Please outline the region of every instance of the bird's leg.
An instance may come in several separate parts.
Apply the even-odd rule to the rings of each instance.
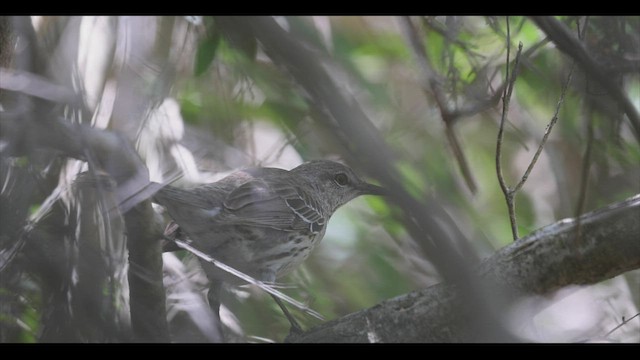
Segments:
[[[295,319],[290,313],[284,304],[279,298],[272,294],[270,294],[274,300],[278,305],[281,309],[285,316],[291,324],[290,334],[294,334],[295,335],[303,333],[303,331],[301,327]],[[269,284],[275,284],[276,277],[276,273],[273,269],[267,268],[269,269],[263,269],[259,277],[261,280]]]
[[[211,281],[207,296],[210,308],[214,315],[216,322],[214,325],[218,330],[221,339],[224,339],[224,335],[222,328],[222,324],[219,312],[220,306],[220,293],[222,290],[222,281]]]
[[[182,250],[175,242],[176,238],[183,241],[187,241],[181,229],[178,224],[173,221],[171,221],[166,227],[164,231],[163,237],[164,237],[162,244],[163,252],[172,252]]]
[[[290,313],[284,304],[279,298],[274,295],[271,295],[272,297],[281,309],[291,325],[290,333],[296,335],[304,333],[301,327],[295,319]]]

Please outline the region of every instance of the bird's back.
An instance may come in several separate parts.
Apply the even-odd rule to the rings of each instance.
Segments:
[[[237,171],[218,181],[213,183],[200,185],[191,189],[184,189],[166,185],[153,196],[153,201],[163,206],[167,210],[174,221],[183,227],[194,222],[199,218],[206,218],[206,221],[210,221],[224,209],[224,203],[227,198],[232,192],[248,182],[258,179],[269,179],[287,172],[286,170],[274,168],[248,168],[248,169]],[[189,229],[183,229],[190,233]]]

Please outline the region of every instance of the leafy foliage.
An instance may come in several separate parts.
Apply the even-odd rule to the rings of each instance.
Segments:
[[[522,41],[524,51],[505,130],[502,159],[507,183],[516,183],[524,172],[555,109],[573,60],[557,49],[531,18],[511,17],[508,37],[505,17],[410,17],[425,53],[411,45],[401,19],[386,17],[286,17],[278,20],[316,52],[341,87],[358,101],[394,152],[405,186],[415,198],[440,201],[483,257],[512,242],[509,220],[496,176],[495,151],[506,65],[506,43],[510,40],[512,50]],[[59,114],[74,122],[84,122],[121,132],[141,153],[155,181],[162,182],[182,173],[181,185],[217,180],[226,171],[252,165],[292,168],[303,160],[340,156],[343,150],[331,132],[314,121],[324,111],[308,101],[308,95],[247,34],[224,32],[219,23],[232,20],[221,17],[194,24],[179,16],[162,33],[164,18],[120,18],[107,24],[102,17],[86,17],[78,24],[55,17],[42,19],[37,36],[73,40],[72,34],[105,40],[68,51],[69,64],[50,62],[51,71],[40,74],[62,84],[75,84],[85,99],[95,97],[99,106],[82,105],[82,110],[58,103]],[[39,155],[33,146],[23,142],[30,156],[17,159],[3,146],[1,182],[15,184],[2,190],[0,313],[0,342],[68,341],[118,341],[111,331],[128,327],[126,289],[119,281],[124,250],[109,245],[119,237],[113,233],[113,219],[103,214],[95,231],[74,235],[72,218],[79,210],[63,196],[56,199],[55,206],[44,201],[56,188],[65,195],[77,173],[87,168],[54,155]],[[530,178],[516,198],[516,214],[521,237],[550,222],[577,215],[640,192],[640,148],[628,117],[588,72],[577,70],[559,114],[559,120]],[[283,290],[330,319],[369,307],[386,299],[437,283],[442,280],[393,214],[398,211],[379,198],[356,200],[334,215],[322,245],[299,271],[279,281],[293,288]],[[102,320],[88,327],[106,327],[104,331],[59,338],[43,330],[62,318],[50,314],[70,304],[40,276],[42,256],[31,256],[15,245],[43,221],[34,215],[44,213],[55,226],[50,227],[51,236],[27,237],[31,247],[37,241],[56,241],[69,255],[82,253],[76,245],[94,236],[92,248],[102,260],[101,301],[88,303]],[[639,17],[559,17],[638,108]],[[222,317],[230,327],[228,341],[282,341],[289,325],[272,299],[252,288],[234,288],[222,300],[234,316]],[[192,292],[206,297],[205,281],[191,257],[177,253],[187,266],[180,278],[189,282]],[[452,129],[478,189],[473,193],[461,172],[461,160],[445,130]],[[78,260],[72,256],[65,259],[59,281],[68,294],[74,293],[72,275]],[[193,341],[206,341],[193,322],[174,318],[172,333],[193,333]],[[616,319],[604,318],[590,323],[596,333],[606,333]],[[170,311],[191,314],[201,311],[177,300]],[[105,64],[72,70],[84,53],[89,62]],[[294,313],[305,328],[319,324],[318,320]],[[589,331],[574,335],[559,335],[558,340],[576,340]],[[637,308],[639,299],[627,297],[624,305]],[[68,33],[56,32],[55,23],[66,24]],[[11,108],[13,100],[3,95],[3,109]],[[119,32],[128,34],[131,44],[114,36]],[[420,64],[422,57],[430,66],[430,76]],[[639,340],[628,334],[617,338],[623,341]],[[172,111],[166,99],[175,100],[177,111]],[[86,23],[104,24],[87,31]],[[15,182],[17,175],[28,178],[20,184]],[[98,124],[100,114],[107,122]]]

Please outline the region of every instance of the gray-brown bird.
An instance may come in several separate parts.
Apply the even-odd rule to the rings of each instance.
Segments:
[[[381,195],[385,193],[383,188],[363,181],[347,166],[337,162],[325,160],[318,160],[305,163],[289,171],[276,168],[252,168],[238,171],[214,183],[202,185],[192,189],[181,189],[166,185],[154,195],[154,201],[165,207],[171,217],[197,248],[218,260],[264,282],[274,282],[277,278],[290,272],[306,259],[325,234],[327,223],[336,209],[360,195]],[[210,305],[216,312],[219,305],[219,293],[222,282],[239,283],[238,279],[210,263],[200,261],[211,283],[209,294]],[[300,329],[279,300],[274,297],[289,319],[295,331]]]

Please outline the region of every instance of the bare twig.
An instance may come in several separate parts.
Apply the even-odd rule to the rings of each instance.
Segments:
[[[546,128],[542,139],[533,157],[523,175],[515,186],[511,189],[505,182],[501,166],[501,152],[504,126],[509,108],[509,104],[517,75],[519,60],[522,48],[522,43],[520,43],[512,74],[509,76],[510,29],[508,18],[507,19],[507,62],[506,77],[508,84],[503,97],[503,108],[499,130],[496,151],[496,166],[499,183],[507,204],[510,223],[514,240],[519,239],[515,209],[515,195],[524,185],[531,173],[545,145],[552,130],[558,119],[559,112],[564,101],[566,93],[572,78],[575,63],[572,65],[566,80],[562,88],[560,98],[558,102],[553,116]]]
[[[594,135],[593,132],[593,116],[591,112],[591,108],[588,102],[586,103],[589,107],[587,114],[589,116],[587,126],[587,143],[582,164],[580,188],[575,213],[574,213],[578,221],[576,225],[576,241],[579,241],[581,237],[581,224],[579,216],[584,210],[584,206],[586,199],[586,194],[589,177],[589,171],[591,163],[591,155],[593,144]],[[583,26],[582,27],[578,19],[577,22],[578,35],[581,41],[583,39],[587,28],[589,18],[587,17]]]
[[[509,20],[507,16],[506,22],[507,28],[507,56],[505,81],[508,85],[504,88],[502,114],[499,128],[496,146],[496,167],[497,175],[500,187],[505,197],[508,210],[511,228],[514,240],[517,240],[519,236],[518,234],[515,210],[515,192],[507,186],[504,177],[501,164],[503,135],[504,131],[504,124],[506,120],[514,85],[517,77],[519,61],[523,45],[520,41],[516,56],[513,70],[511,76],[509,70],[511,42]]]
[[[496,168],[498,180],[502,191],[507,198],[508,196],[509,190],[504,180],[501,164],[503,135],[504,127],[506,120],[507,112],[509,105],[509,100],[507,96],[510,85],[503,88],[503,103],[502,114],[497,136],[496,153]],[[509,68],[510,60],[510,51],[511,47],[510,40],[510,29],[508,17],[506,21],[507,29],[507,50],[505,83],[510,84]]]
[[[591,163],[591,156],[594,136],[593,131],[593,119],[590,113],[590,118],[587,127],[587,143],[582,164],[580,188],[578,200],[574,214],[577,218],[584,210],[584,206],[586,199],[586,193],[589,177],[589,171]],[[576,228],[576,240],[581,239],[581,224],[578,217],[578,222]]]
[[[506,84],[502,83],[489,98],[479,101],[470,103],[459,108],[455,109],[450,112],[451,121],[455,121],[461,118],[468,117],[482,112],[497,105],[499,101],[504,90]]]
[[[271,295],[276,299],[281,299],[292,305],[302,311],[320,320],[324,320],[322,315],[300,302],[277,290],[272,286],[262,281],[256,279],[230,266],[229,266],[183,241],[176,239],[167,239],[175,242],[176,245],[180,248],[186,250],[201,259],[234,276],[258,287]]]
[[[549,123],[546,128],[543,137],[539,146],[534,156],[524,174],[518,184],[514,187],[513,192],[518,191],[524,184],[528,178],[539,157],[548,138],[553,127],[557,121],[559,112],[562,105],[569,85],[571,81],[575,64],[573,64],[570,70],[565,83],[562,89],[561,93],[560,98],[557,104],[554,115]]]
[[[605,336],[606,337],[610,336],[611,334],[620,328],[625,325],[632,320],[637,317],[640,316],[640,313],[635,314],[635,315],[628,319],[624,319],[624,316],[622,320],[623,320],[621,324],[618,325],[608,332]]]

